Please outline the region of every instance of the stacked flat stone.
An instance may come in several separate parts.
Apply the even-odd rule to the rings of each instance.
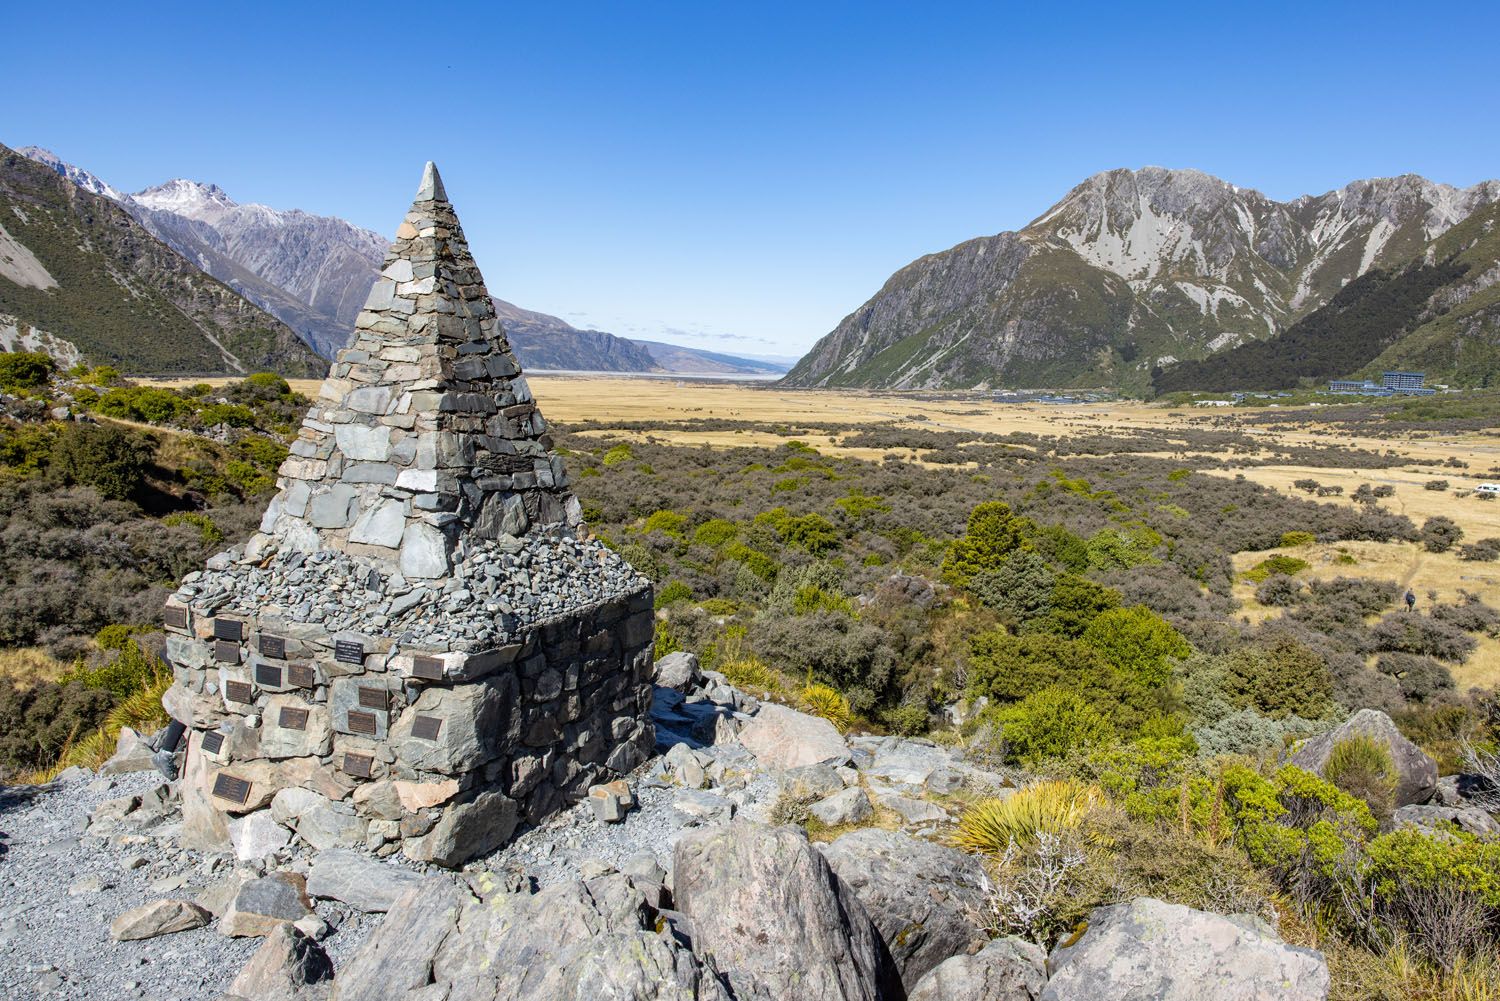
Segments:
[[[396,562],[408,578],[432,579],[446,576],[456,543],[470,531],[482,539],[522,535],[532,524],[574,529],[582,522],[579,503],[568,491],[562,459],[550,453],[546,425],[511,350],[436,169],[429,162],[415,201],[400,227],[356,326],[351,344],[340,352],[280,471],[280,492],[266,512],[261,529],[287,546],[309,552],[329,547]]]
[[[506,842],[519,822],[536,823],[643,761],[655,742],[649,719],[653,618],[651,585],[605,546],[577,536],[581,511],[501,326],[435,168],[428,164],[415,202],[404,220],[348,347],[340,353],[285,462],[259,533],[185,578],[166,608],[167,649],[176,678],[162,702],[190,730],[183,788],[185,842],[200,849],[241,845],[270,818],[317,848],[358,846],[453,866]]]

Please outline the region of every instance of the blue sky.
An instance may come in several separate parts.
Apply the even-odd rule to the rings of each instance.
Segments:
[[[219,183],[234,199],[337,215],[389,235],[403,215],[426,159],[437,160],[493,294],[588,326],[729,352],[800,354],[908,261],[971,237],[1024,226],[1090,173],[1121,166],[1195,167],[1279,198],[1326,191],[1355,178],[1413,172],[1460,186],[1500,175],[1500,76],[1494,72],[1500,5],[1295,4],[697,3],[294,4],[271,1],[255,4],[16,4],[5,13],[7,98],[0,104],[0,143],[44,146],[129,191],[178,176]]]

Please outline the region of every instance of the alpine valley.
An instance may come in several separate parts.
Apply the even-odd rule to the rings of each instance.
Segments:
[[[896,272],[875,295],[820,340],[786,377],[786,385],[898,388],[1111,388],[1134,394],[1180,390],[1267,389],[1406,366],[1425,368],[1431,380],[1465,386],[1491,385],[1500,375],[1500,240],[1496,232],[1500,182],[1487,181],[1462,190],[1412,175],[1357,181],[1330,193],[1281,202],[1200,172],[1149,167],[1113,170],[1090,177],[1024,229],[976,239],[919,259]]]
[[[331,358],[343,345],[377,276],[389,239],[338,218],[237,202],[216,185],[178,178],[130,195],[47,150],[32,145],[17,151],[24,157],[84,192],[91,205],[113,202],[148,234],[242,297],[290,328],[322,359]],[[621,372],[674,372],[721,376],[768,377],[785,372],[785,366],[682,347],[627,339],[604,331],[580,329],[555,316],[526,309],[495,298],[496,311],[521,362],[530,370],[554,369]],[[137,336],[112,336],[109,356],[85,334],[81,341],[64,334],[74,327],[58,321],[56,308],[44,314],[51,326],[18,309],[11,338],[67,357],[71,353],[114,362],[131,371],[180,369],[136,352]],[[194,371],[239,371],[235,364],[212,365],[201,359],[185,367]],[[28,290],[32,299],[48,298],[42,290]],[[321,370],[316,357],[309,364]],[[288,374],[302,374],[279,365]]]

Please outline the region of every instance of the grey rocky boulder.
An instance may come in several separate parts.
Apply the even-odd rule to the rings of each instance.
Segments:
[[[809,808],[810,815],[822,823],[830,827],[861,823],[872,815],[873,809],[870,799],[863,789],[858,787],[851,787],[820,800]]]
[[[320,1001],[331,991],[334,972],[333,964],[318,942],[293,925],[281,925],[271,933],[237,976],[227,992],[226,1001]]]
[[[975,955],[960,954],[943,961],[919,981],[907,994],[907,1001],[1038,1001],[1047,982],[1046,953],[1038,946],[1015,936],[993,940]]]
[[[287,871],[276,871],[265,876],[249,880],[240,885],[220,918],[219,931],[227,937],[259,937],[271,934],[278,926],[299,920],[312,913],[311,902],[306,894],[305,876]]]
[[[879,930],[905,986],[910,990],[929,972],[949,957],[979,949],[988,938],[975,922],[987,905],[986,881],[982,866],[975,858],[953,849],[892,831],[872,828],[851,832],[822,847],[822,852],[842,882],[853,890]]]
[[[431,877],[402,897],[375,931],[344,965],[335,981],[334,1001],[413,1001],[420,998],[477,999],[500,1001],[550,1001],[560,999],[628,998],[637,1001],[728,1001],[717,980],[669,930],[656,931],[660,917],[628,877],[620,873],[551,886],[537,894],[495,884],[486,872],[467,882],[452,876]]]
[[[855,893],[837,877],[825,859],[796,827],[773,828],[738,820],[730,824],[688,832],[677,843],[674,850],[673,891],[676,904],[691,922],[693,950],[702,961],[712,963],[735,998],[775,998],[787,1001],[866,1001],[899,996],[900,982],[880,935]]]
[[[1396,807],[1427,803],[1437,789],[1438,773],[1436,762],[1403,736],[1386,713],[1372,709],[1362,709],[1332,731],[1307,740],[1296,747],[1290,757],[1291,764],[1323,776],[1334,746],[1346,737],[1361,734],[1374,738],[1388,749],[1398,776],[1395,798]]]
[[[387,912],[406,891],[422,882],[422,876],[414,871],[380,861],[358,851],[334,849],[321,852],[315,857],[308,874],[306,888],[310,897],[339,900],[358,910],[369,913]]]
[[[699,679],[699,662],[697,656],[691,653],[680,651],[668,654],[654,663],[655,684],[684,693],[689,691]]]
[[[1464,831],[1475,836],[1488,837],[1500,833],[1500,825],[1485,811],[1476,807],[1450,807],[1427,804],[1403,806],[1394,812],[1393,821],[1397,826],[1409,826],[1431,832],[1439,829],[1440,824],[1452,824]]]
[[[779,791],[783,795],[799,801],[809,801],[822,799],[845,789],[845,782],[832,766],[820,763],[792,768],[778,775]]]
[[[739,734],[740,743],[751,752],[764,767],[780,770],[821,763],[837,766],[850,762],[851,755],[843,738],[828,720],[767,702]]]
[[[213,919],[208,910],[190,901],[166,899],[154,901],[122,913],[111,922],[109,932],[113,941],[134,941],[148,939],[202,927]]]
[[[1051,977],[1039,1001],[1283,1001],[1325,1001],[1330,988],[1330,974],[1321,952],[1284,944],[1265,923],[1243,916],[1231,918],[1149,898],[1139,898],[1128,903],[1097,909],[1091,914],[1086,932],[1071,945],[1056,947],[1049,958]]]

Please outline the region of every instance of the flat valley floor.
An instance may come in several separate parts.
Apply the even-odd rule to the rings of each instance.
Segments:
[[[748,383],[654,377],[528,373],[528,379],[547,421],[561,425],[600,424],[579,433],[612,437],[641,436],[667,445],[773,446],[787,442],[786,426],[820,425],[796,431],[795,437],[822,452],[878,461],[891,454],[925,463],[923,448],[845,445],[851,436],[876,425],[912,430],[1077,439],[1092,437],[1138,443],[1121,451],[1164,458],[1209,458],[1225,463],[1204,473],[1237,476],[1301,497],[1293,481],[1309,478],[1344,492],[1323,502],[1349,505],[1359,484],[1394,487],[1395,494],[1379,502],[1419,526],[1430,516],[1448,516],[1463,529],[1465,542],[1500,536],[1500,500],[1483,501],[1471,491],[1480,482],[1500,482],[1500,438],[1489,430],[1456,432],[1345,420],[1343,407],[1172,408],[1132,401],[1065,405],[998,403],[982,393],[953,393],[792,390]],[[1453,600],[1462,589],[1500,607],[1500,564],[1461,561],[1455,552],[1429,553],[1416,543],[1347,542],[1286,550],[1313,564],[1304,577],[1363,576],[1395,581],[1414,590],[1422,603]],[[1477,651],[1452,672],[1459,687],[1500,685],[1500,640],[1481,637]],[[1258,449],[1231,453],[1194,451],[1194,431],[1232,431],[1253,438]],[[1243,581],[1235,589],[1242,614],[1254,620],[1274,613],[1254,601],[1254,585]],[[1354,458],[1360,453],[1397,454],[1406,464],[1371,469]],[[1237,553],[1235,570],[1247,570],[1269,553]],[[311,397],[318,393],[318,380],[292,380],[293,388]],[[1424,489],[1428,482],[1441,479],[1450,483],[1445,491]],[[1142,449],[1140,439],[1164,440],[1160,449]],[[162,384],[181,387],[200,380],[177,380]]]

